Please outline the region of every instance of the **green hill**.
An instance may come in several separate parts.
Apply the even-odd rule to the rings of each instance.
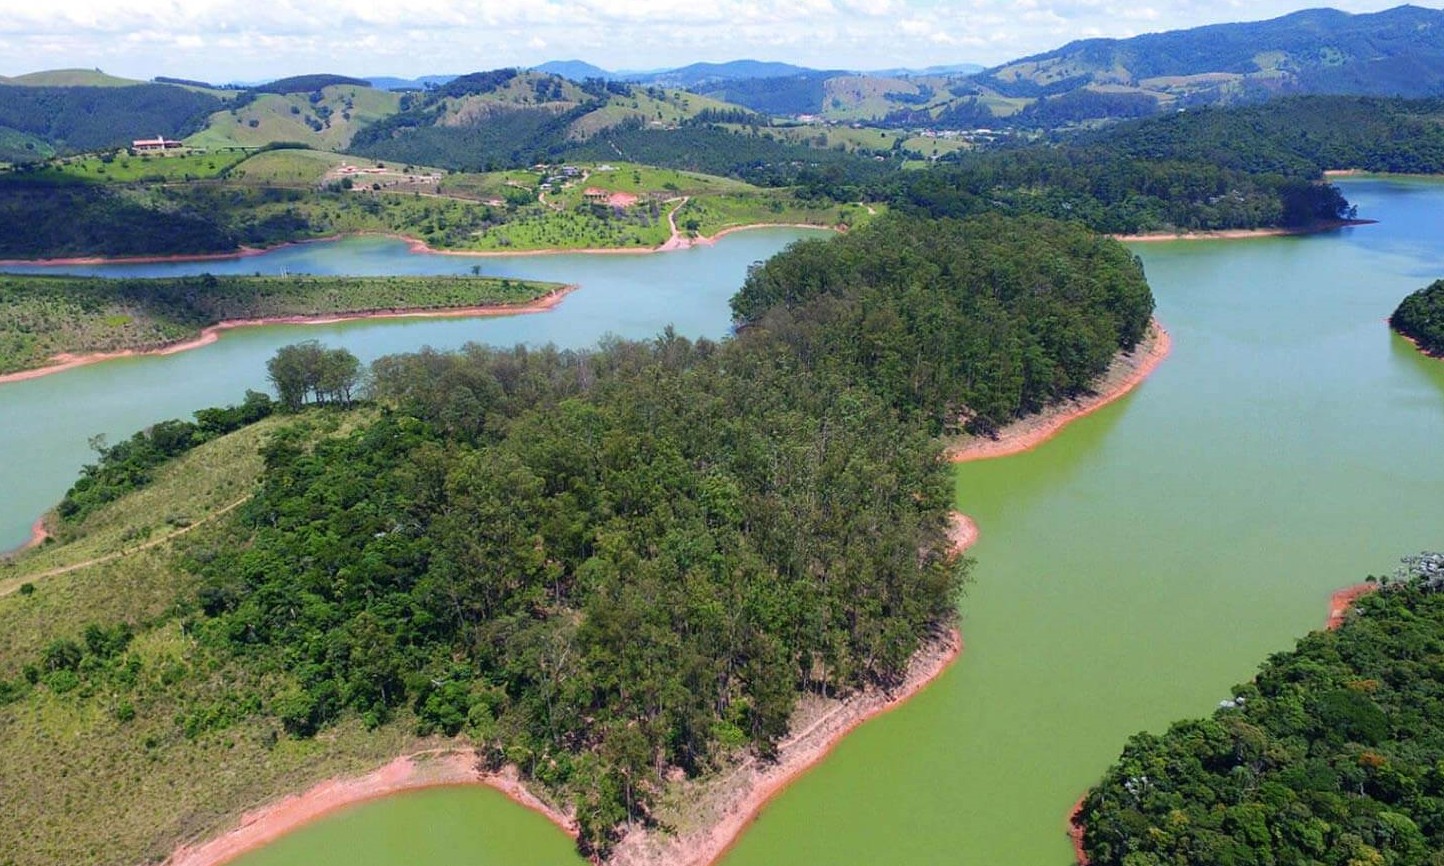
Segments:
[[[299,142],[320,150],[343,150],[350,144],[357,131],[367,125],[394,114],[400,109],[401,94],[374,89],[364,84],[328,84],[317,90],[280,93],[250,91],[241,95],[231,104],[211,114],[204,127],[185,141],[193,147],[257,147],[278,141]]]
[[[142,81],[109,75],[97,69],[60,69],[29,73],[9,78],[0,79],[0,83],[18,86],[43,87],[130,87],[147,83]]]
[[[60,73],[45,73],[22,77],[0,86],[0,128],[42,142],[59,152],[83,152],[129,145],[132,140],[160,135],[177,139],[199,128],[205,116],[222,106],[220,98],[190,89],[166,84],[132,83],[125,86],[85,84],[80,86],[14,83],[26,80],[49,80]]]
[[[1236,687],[1209,718],[1178,722],[1161,736],[1141,732],[1129,741],[1120,758],[1081,804],[1082,847],[1095,866],[1158,866],[1177,863],[1199,864],[1356,866],[1360,864],[1436,865],[1444,848],[1444,594],[1444,554],[1409,557],[1397,578],[1360,600],[1339,629],[1308,634],[1293,650],[1270,656],[1253,681]]]
[[[1306,10],[1266,21],[1224,24],[1117,39],[1083,39],[1046,53],[1030,56],[988,70],[971,80],[983,91],[1015,98],[1049,101],[1081,92],[1093,95],[1092,109],[1075,111],[1073,120],[1117,115],[1110,108],[1119,96],[1150,97],[1162,108],[1254,101],[1278,94],[1311,93],[1420,97],[1444,94],[1444,11],[1402,5],[1384,12],[1354,15],[1330,9]]]

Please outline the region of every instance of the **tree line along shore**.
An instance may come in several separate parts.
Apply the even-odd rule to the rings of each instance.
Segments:
[[[966,221],[889,216],[830,240],[803,241],[753,271],[732,304],[741,330],[722,343],[664,335],[582,351],[482,348],[392,356],[372,364],[364,404],[279,413],[268,398],[152,428],[103,452],[52,520],[56,538],[7,566],[17,589],[0,599],[2,716],[15,734],[0,744],[0,797],[32,838],[19,862],[131,862],[168,854],[176,841],[217,832],[245,807],[441,743],[469,742],[491,768],[514,766],[532,791],[572,815],[582,851],[605,859],[631,826],[662,826],[663,793],[679,778],[710,779],[749,758],[767,763],[789,739],[798,702],[901,689],[917,649],[952,624],[966,563],[951,557],[951,478],[938,436],[965,428],[982,435],[1090,387],[1114,357],[1145,339],[1153,303],[1139,266],[1122,246],[1075,225],[989,216]],[[165,544],[45,579],[26,578],[158,538],[235,502],[241,504]],[[52,723],[63,718],[87,731],[84,750],[54,741]],[[115,791],[149,806],[114,814]],[[26,755],[48,743],[44,775]]]
[[[75,363],[85,357],[127,352],[168,351],[213,339],[214,329],[249,324],[280,323],[413,313],[485,315],[489,312],[526,312],[549,308],[565,294],[567,287],[551,283],[472,276],[395,276],[373,277],[306,276],[217,276],[205,274],[190,277],[118,279],[64,276],[0,275],[0,305],[7,313],[0,321],[0,381],[10,374]]]

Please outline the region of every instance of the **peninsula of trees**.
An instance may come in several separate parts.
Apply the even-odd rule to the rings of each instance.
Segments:
[[[236,461],[255,483],[215,488],[253,496],[184,537],[143,583],[152,588],[83,612],[67,610],[41,580],[22,603],[0,604],[0,624],[12,638],[0,658],[0,790],[30,789],[32,799],[70,797],[67,809],[45,808],[43,846],[18,843],[33,827],[21,818],[0,826],[0,846],[73,862],[136,862],[284,787],[233,792],[224,782],[232,762],[303,761],[286,781],[262,771],[255,784],[293,785],[328,752],[353,752],[417,734],[469,737],[497,764],[514,764],[539,791],[576,809],[582,850],[604,856],[626,822],[648,822],[670,777],[714,773],[750,750],[766,756],[780,743],[801,694],[844,695],[867,684],[894,683],[921,644],[952,622],[965,567],[946,555],[951,478],[935,433],[965,423],[996,424],[1086,386],[1098,363],[1138,341],[1153,305],[1139,265],[1121,246],[1074,225],[991,217],[965,222],[887,216],[847,236],[799,245],[755,271],[733,305],[745,327],[722,343],[663,334],[649,342],[610,341],[590,351],[481,347],[383,357],[370,367],[369,405],[267,418],[219,440],[200,432],[233,415],[181,423],[185,462],[265,430],[260,456]],[[202,753],[216,764],[209,773],[167,776],[197,810],[149,809],[95,847],[89,826],[106,825],[80,786],[133,795],[136,767],[182,767]],[[50,734],[39,706],[58,702],[87,716],[85,750],[57,749],[46,781],[30,778],[21,751]],[[100,487],[130,480],[104,465],[134,455],[110,448],[68,502],[108,501]],[[125,500],[63,513],[59,533],[82,544]],[[114,606],[154,596],[146,616],[103,614]],[[27,624],[41,604],[59,604],[38,633]],[[263,415],[276,407],[255,397],[234,414]],[[127,487],[141,497],[162,465]],[[294,751],[319,734],[328,749]],[[135,450],[161,450],[149,435]]]
[[[1270,657],[1252,682],[1239,686],[1211,718],[1180,722],[1161,736],[1143,733],[1130,740],[1119,761],[1085,799],[1076,819],[1084,828],[1083,847],[1094,866],[1159,866],[1176,863],[1263,864],[1435,864],[1444,848],[1444,667],[1444,554],[1409,557],[1398,575],[1358,601],[1339,629],[1308,634],[1292,651]]]
[[[1402,335],[1414,341],[1422,351],[1435,356],[1444,356],[1444,280],[1437,280],[1432,284],[1413,293],[1405,298],[1389,319],[1391,327]]]

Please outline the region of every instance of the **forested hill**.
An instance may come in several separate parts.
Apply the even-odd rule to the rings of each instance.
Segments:
[[[1143,337],[1154,303],[1137,261],[1117,242],[1100,238],[1078,225],[1033,218],[1015,221],[991,214],[971,221],[894,216],[830,241],[802,241],[753,270],[731,305],[740,323],[769,332],[797,356],[842,380],[861,383],[890,400],[894,408],[936,434],[965,424],[974,432],[988,432],[1050,403],[1085,392],[1118,351],[1131,351]],[[1073,263],[1056,270],[1053,262]]]
[[[88,151],[129,145],[132,140],[160,136],[178,139],[202,127],[206,116],[224,106],[218,97],[183,87],[164,84],[137,84],[129,86],[22,86],[0,85],[0,140],[7,130],[60,151]]]
[[[1314,180],[1325,170],[1350,169],[1399,173],[1444,173],[1444,99],[1409,100],[1343,96],[1309,96],[1279,99],[1264,104],[1182,112],[1070,137],[1073,143],[1102,148],[1120,158],[1187,161],[1254,173],[1273,173]]]
[[[1263,98],[1281,93],[1341,93],[1417,97],[1444,93],[1444,11],[1407,5],[1376,13],[1355,15],[1331,9],[1309,9],[1266,21],[1221,24],[1120,39],[1092,39],[1073,42],[1053,51],[1016,60],[975,76],[973,82],[1012,97],[1052,96],[1089,88],[1129,88],[1181,106]]]
[[[721,344],[664,334],[648,342],[609,341],[590,351],[470,348],[386,357],[372,365],[374,407],[350,413],[341,430],[322,435],[309,415],[270,436],[255,498],[185,544],[181,597],[155,620],[95,623],[84,635],[118,635],[146,647],[160,634],[187,634],[165,677],[149,675],[140,656],[88,649],[81,636],[39,629],[0,656],[0,718],[13,742],[40,742],[44,701],[75,703],[78,717],[110,719],[114,690],[124,691],[128,726],[103,725],[55,790],[96,778],[145,778],[142,766],[186,766],[219,738],[248,744],[321,735],[355,741],[362,727],[465,735],[578,812],[583,850],[604,855],[626,820],[649,820],[669,777],[726,768],[750,749],[766,756],[783,737],[802,694],[844,695],[863,684],[895,682],[922,641],[954,619],[963,567],[948,555],[946,529],[953,484],[934,432],[940,417],[986,406],[990,418],[1007,418],[1083,383],[1092,363],[1137,340],[1152,304],[1138,266],[1120,245],[1047,221],[953,223],[886,217],[846,237],[801,246],[754,276],[738,305],[751,324]],[[144,484],[161,470],[98,467],[86,477]],[[149,838],[163,838],[189,816],[157,808]],[[35,831],[12,821],[0,826],[0,850]],[[142,442],[102,454],[105,461],[166,448]],[[42,840],[53,858],[69,851],[64,833]],[[124,739],[142,729],[154,745],[135,750]],[[0,761],[0,790],[23,763]],[[210,421],[155,427],[192,434]],[[138,863],[151,851],[124,851],[112,859]],[[61,531],[84,539],[85,523]]]
[[[896,177],[888,193],[897,209],[922,215],[960,217],[989,212],[1079,221],[1096,231],[1119,234],[1308,226],[1349,218],[1355,213],[1337,187],[1300,178],[1232,169],[1196,158],[1135,158],[1105,145],[1071,146],[1035,147],[972,155],[925,172],[911,172]]]
[[[1294,650],[1270,657],[1253,681],[1240,687],[1211,718],[1178,723],[1162,736],[1138,734],[1082,805],[1083,846],[1095,866],[1160,866],[1173,863],[1350,866],[1357,864],[1438,864],[1444,847],[1444,593],[1444,554],[1409,557],[1398,577],[1362,599],[1338,631],[1311,633]]]

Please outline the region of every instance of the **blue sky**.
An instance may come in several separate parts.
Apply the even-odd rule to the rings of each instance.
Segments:
[[[607,68],[651,68],[744,58],[785,61],[816,67],[861,69],[973,62],[990,65],[1091,36],[1121,37],[1219,22],[1268,18],[1316,5],[1282,0],[1140,0],[1131,3],[1112,0],[583,0],[419,0],[382,4],[359,0],[265,0],[250,4],[227,0],[58,0],[50,5],[27,0],[0,0],[0,76],[60,67],[100,68],[113,74],[141,78],[168,75],[215,81],[265,79],[308,72],[333,72],[356,75],[457,73],[507,66],[529,66],[551,59],[582,59]],[[1343,0],[1333,7],[1352,12],[1371,12],[1397,5],[1397,1]]]

